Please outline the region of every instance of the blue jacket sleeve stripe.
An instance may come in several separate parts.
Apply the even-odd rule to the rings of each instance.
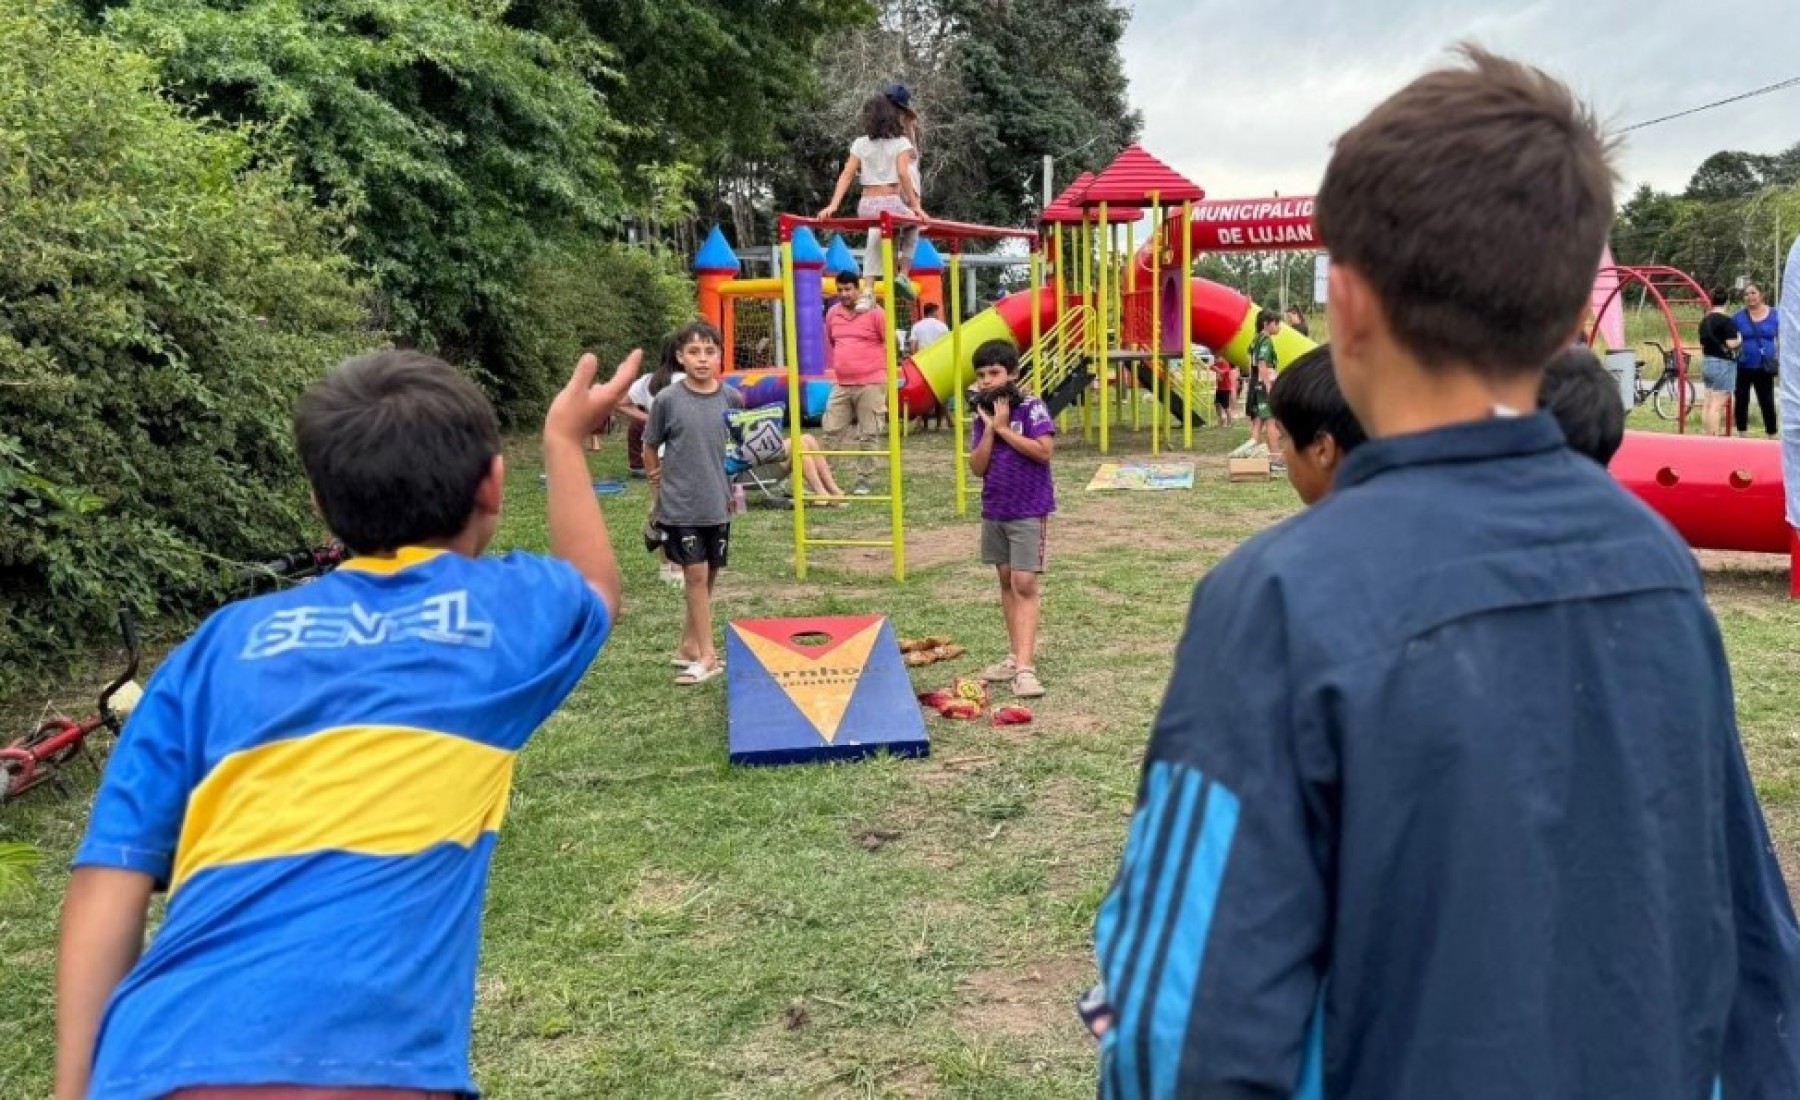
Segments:
[[[1160,804],[1166,794],[1170,778],[1169,765],[1160,762],[1152,765],[1145,780],[1143,796],[1131,823],[1119,873],[1096,918],[1096,953],[1109,988],[1120,976],[1114,951],[1125,913],[1136,904],[1144,889],[1141,884],[1147,869],[1147,861],[1140,858],[1146,842],[1145,835],[1151,828],[1150,822],[1160,813]]]
[[[1122,1039],[1115,1061],[1133,1095],[1169,1095],[1152,1088],[1151,1070],[1161,1055],[1176,1053],[1152,1048],[1147,1001],[1161,980],[1157,956],[1166,946],[1172,926],[1171,918],[1186,872],[1188,857],[1196,838],[1203,782],[1201,774],[1191,769],[1175,769],[1179,776],[1170,809],[1165,810],[1156,843],[1147,861],[1155,886],[1136,943],[1129,952],[1122,982],[1113,998]]]
[[[1323,1031],[1325,1007],[1324,986],[1322,985],[1308,1026],[1306,1044],[1299,1083],[1293,1095],[1293,1100],[1323,1100]]]
[[[1239,800],[1230,790],[1215,782],[1208,786],[1204,815],[1193,856],[1180,862],[1187,877],[1170,927],[1181,931],[1169,941],[1167,956],[1155,974],[1157,988],[1150,1023],[1151,1063],[1155,1073],[1153,1095],[1160,1097],[1173,1097],[1200,977],[1211,921],[1215,912],[1239,817]]]
[[[1121,1030],[1116,1012],[1120,997],[1129,983],[1134,959],[1133,950],[1147,906],[1152,854],[1161,834],[1174,774],[1172,766],[1164,760],[1148,765],[1138,808],[1131,826],[1118,877],[1097,918],[1096,939],[1098,963],[1115,1010],[1114,1026],[1102,1042],[1102,1094],[1124,1100],[1138,1095],[1135,1073],[1128,1090],[1119,1057]]]

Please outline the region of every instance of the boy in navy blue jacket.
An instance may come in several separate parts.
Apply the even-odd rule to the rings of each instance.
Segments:
[[[1551,414],[1535,411],[1541,367],[1574,332],[1613,214],[1608,148],[1585,109],[1544,73],[1470,48],[1466,65],[1425,74],[1339,139],[1316,204],[1317,227],[1333,258],[1328,297],[1335,376],[1370,440],[1348,457],[1327,499],[1243,545],[1199,584],[1151,742],[1121,870],[1097,917],[1097,952],[1109,1003],[1098,1009],[1103,1096],[1354,1100],[1763,1100],[1800,1095],[1796,922],[1742,758],[1725,655],[1691,555],[1665,525],[1565,442]]]

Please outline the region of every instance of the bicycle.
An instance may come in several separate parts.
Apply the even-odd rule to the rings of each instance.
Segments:
[[[1667,421],[1673,421],[1691,414],[1699,407],[1699,399],[1694,384],[1684,370],[1687,356],[1685,351],[1667,349],[1655,341],[1644,341],[1646,345],[1656,348],[1663,361],[1662,370],[1653,382],[1646,382],[1642,375],[1645,362],[1640,359],[1636,361],[1638,372],[1634,380],[1634,406],[1642,406],[1648,399],[1656,416]]]
[[[334,540],[317,546],[300,548],[283,553],[266,562],[241,567],[236,575],[242,581],[260,586],[272,586],[284,581],[298,583],[316,579],[335,569],[353,555],[341,541]]]
[[[141,653],[135,618],[129,608],[120,608],[118,621],[128,654],[126,669],[100,692],[96,713],[78,721],[57,714],[41,722],[34,731],[0,748],[0,807],[45,782],[55,782],[63,795],[70,793],[61,769],[78,756],[95,763],[87,751],[87,738],[104,727],[116,737],[141,693],[134,681],[140,663]]]
[[[46,782],[54,782],[65,796],[71,792],[60,769],[79,756],[95,764],[87,749],[88,738],[104,727],[116,737],[141,693],[134,681],[141,662],[141,650],[135,618],[129,608],[120,608],[119,623],[128,654],[127,668],[100,692],[96,713],[78,721],[59,715],[43,720],[34,731],[0,748],[0,807]],[[255,584],[286,581],[304,583],[330,572],[351,555],[341,542],[333,542],[286,552],[264,563],[242,567],[235,573],[239,580]]]

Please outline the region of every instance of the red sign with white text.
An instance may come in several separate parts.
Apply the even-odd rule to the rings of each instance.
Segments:
[[[1314,202],[1312,195],[1302,197],[1204,201],[1194,204],[1190,231],[1193,253],[1214,252],[1292,250],[1318,250],[1322,248],[1312,219]]]

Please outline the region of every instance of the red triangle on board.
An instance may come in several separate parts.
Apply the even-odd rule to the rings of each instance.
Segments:
[[[801,655],[815,659],[823,657],[885,617],[878,615],[741,620],[731,620],[730,625],[741,632],[754,635]],[[826,634],[829,641],[815,645],[800,644],[793,640],[795,635]]]

